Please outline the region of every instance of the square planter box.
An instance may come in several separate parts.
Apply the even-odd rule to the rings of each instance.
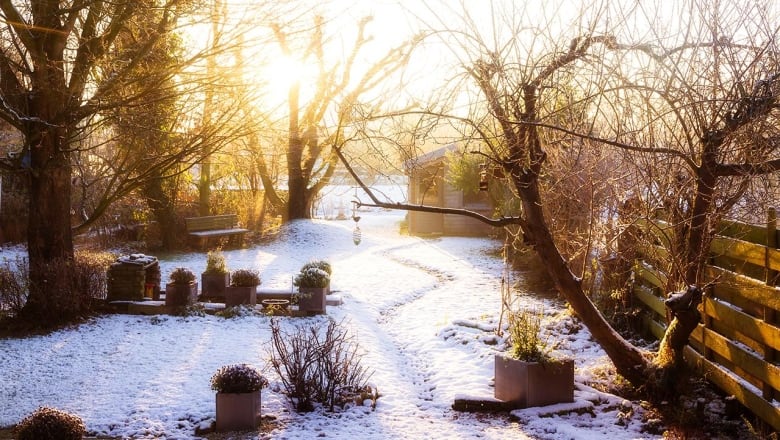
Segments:
[[[261,415],[261,390],[249,393],[216,393],[216,431],[235,431],[256,429],[258,427]]]
[[[188,285],[170,283],[166,284],[166,292],[165,305],[170,306],[177,307],[191,305],[197,301],[198,293],[198,282],[193,282]]]
[[[257,286],[248,287],[244,286],[228,286],[225,291],[225,306],[228,307],[245,304],[250,305],[256,305],[257,299]]]
[[[229,285],[230,273],[220,274],[211,274],[201,273],[201,296],[203,300],[216,300],[221,303],[224,299],[226,287]]]
[[[322,314],[326,313],[326,304],[327,294],[329,290],[327,287],[323,288],[300,287],[297,297],[299,311],[307,313],[318,314]]]
[[[573,401],[574,379],[574,364],[573,360],[554,361],[545,363],[520,361],[500,355],[495,355],[495,398],[512,404],[519,408],[533,407]]]

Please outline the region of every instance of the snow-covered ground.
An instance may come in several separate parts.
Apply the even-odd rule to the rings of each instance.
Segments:
[[[225,251],[229,269],[254,268],[261,270],[262,288],[287,289],[301,264],[317,257],[329,260],[334,268],[332,288],[344,298],[344,305],[328,308],[328,317],[282,318],[285,327],[333,318],[346,323],[364,351],[363,364],[374,371],[370,381],[381,394],[376,407],[352,407],[334,414],[320,411],[304,414],[295,413],[279,390],[279,380],[266,364],[270,342],[269,317],[249,316],[227,319],[215,316],[194,317],[113,315],[100,317],[74,328],[29,338],[0,340],[0,426],[13,425],[40,405],[53,406],[81,416],[91,434],[130,438],[196,439],[195,428],[209,425],[215,418],[214,392],[209,389],[209,378],[221,365],[246,362],[264,370],[272,385],[262,393],[262,413],[276,417],[258,433],[237,434],[235,438],[301,439],[318,437],[340,439],[634,439],[659,438],[641,431],[643,411],[639,405],[596,390],[585,384],[604,380],[611,363],[582,327],[564,312],[564,305],[520,291],[520,302],[545,307],[548,338],[560,344],[559,351],[576,358],[575,403],[514,411],[514,417],[456,412],[450,408],[456,396],[492,397],[493,354],[504,347],[493,331],[500,307],[500,280],[504,265],[494,250],[501,244],[487,239],[450,237],[427,239],[398,235],[403,212],[361,211],[362,244],[355,246],[352,241],[353,221],[300,221],[287,226],[280,238],[272,243],[248,249]],[[160,258],[164,281],[175,266],[186,266],[198,274],[205,268],[205,253],[188,253]],[[12,258],[21,249],[3,248],[1,258]]]

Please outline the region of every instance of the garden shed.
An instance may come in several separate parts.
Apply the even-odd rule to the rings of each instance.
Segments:
[[[471,210],[490,217],[494,209],[485,192],[467,193],[449,184],[448,173],[447,152],[458,152],[457,144],[450,144],[405,162],[405,170],[408,177],[408,202],[412,204]],[[408,233],[416,235],[437,234],[455,236],[483,236],[491,233],[493,228],[475,219],[461,215],[408,211]]]

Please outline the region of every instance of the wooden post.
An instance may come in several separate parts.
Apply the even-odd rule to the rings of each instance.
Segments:
[[[708,347],[707,340],[707,329],[712,329],[712,318],[709,314],[707,308],[708,302],[713,295],[712,293],[713,287],[709,286],[704,289],[702,299],[702,320],[703,324],[702,339],[702,349],[704,358],[708,360],[714,360],[712,349]]]
[[[777,214],[775,208],[770,208],[768,211],[766,234],[765,281],[767,285],[777,285],[778,277],[778,272],[769,268],[769,250],[778,248],[777,231]],[[763,321],[773,324],[777,322],[776,315],[776,311],[768,306],[763,306]],[[778,393],[769,385],[765,383],[762,386],[762,394],[765,399],[769,401],[778,397]],[[764,345],[764,360],[773,364],[778,357],[777,352],[768,345]]]
[[[769,249],[777,249],[780,247],[778,242],[777,219],[777,213],[775,208],[769,208],[768,212],[767,231],[767,236],[766,243],[767,247],[765,267],[766,269],[766,282],[768,285],[777,286],[780,281],[780,272],[769,269]]]

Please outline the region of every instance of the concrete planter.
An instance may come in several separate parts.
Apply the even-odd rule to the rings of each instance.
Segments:
[[[495,388],[494,395],[496,399],[506,402],[517,408],[552,405],[551,404],[573,401],[574,379],[574,360],[556,360],[542,363],[522,361],[500,355],[495,355]]]
[[[257,299],[257,286],[228,286],[225,291],[225,306],[228,307],[240,305],[244,304],[249,305],[256,305]]]
[[[248,393],[216,393],[216,431],[236,431],[256,429],[259,425],[261,414],[261,390]]]
[[[191,305],[197,301],[198,293],[198,282],[193,282],[189,284],[178,284],[170,283],[166,284],[166,292],[165,305],[168,306],[177,307]]]
[[[327,288],[300,287],[297,297],[298,301],[298,311],[310,314],[322,314],[326,313],[326,304],[327,294],[329,289]]]
[[[223,302],[224,300],[226,287],[229,285],[230,279],[229,273],[221,274],[213,274],[201,273],[201,297],[203,301],[213,300],[217,302]]]

